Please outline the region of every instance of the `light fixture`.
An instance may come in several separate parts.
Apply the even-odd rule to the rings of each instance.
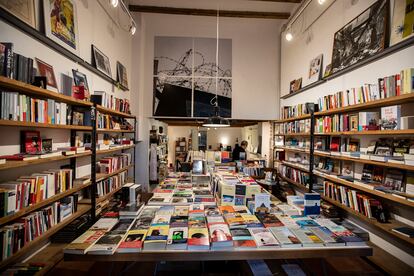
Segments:
[[[130,29],[131,34],[134,35],[136,31],[136,27],[134,23],[132,23]]]
[[[203,124],[204,127],[220,128],[224,127],[228,127],[231,125],[230,124],[229,120],[220,116],[220,111],[218,103],[218,61],[219,39],[219,9],[217,9],[217,14],[216,35],[217,33],[216,42],[216,75],[215,82],[216,80],[215,87],[215,98],[213,98],[211,102],[215,99],[214,108],[214,115],[206,119]]]
[[[115,8],[118,6],[119,2],[119,0],[110,0],[111,5]]]
[[[325,0],[318,0],[318,2],[321,6],[322,5],[327,1]]]
[[[288,33],[285,34],[285,38],[287,41],[291,41],[293,38],[293,36],[290,30],[286,32]]]

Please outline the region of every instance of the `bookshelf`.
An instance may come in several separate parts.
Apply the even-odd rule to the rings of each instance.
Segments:
[[[314,176],[344,187],[356,190],[361,193],[369,196],[382,202],[393,210],[396,208],[402,208],[409,211],[414,207],[414,202],[402,197],[372,189],[368,187],[336,177],[335,175],[320,172],[314,168],[313,162],[315,156],[330,158],[334,160],[348,161],[361,164],[368,164],[381,167],[409,171],[414,171],[414,166],[389,162],[383,162],[338,155],[331,155],[329,151],[326,152],[314,151],[313,137],[318,136],[366,136],[391,137],[412,138],[414,134],[414,129],[394,130],[350,131],[319,133],[312,133],[315,128],[315,118],[337,114],[343,114],[353,112],[365,111],[393,105],[399,105],[407,103],[414,102],[414,93],[410,93],[392,97],[344,107],[332,109],[274,121],[272,128],[282,130],[277,125],[308,119],[310,120],[310,127],[311,131],[308,133],[273,133],[273,146],[274,160],[276,151],[285,151],[285,153],[304,154],[309,155],[309,169],[307,170],[300,166],[287,161],[273,162],[274,166],[281,164],[302,171],[309,172],[311,181],[308,186],[302,185],[278,173],[279,178],[293,185],[301,192],[309,192],[313,191]],[[409,226],[394,219],[390,219],[388,223],[381,223],[374,219],[369,218],[351,208],[321,194],[321,198],[327,202],[338,207],[347,214],[365,224],[370,229],[384,233],[394,242],[412,247],[414,240],[392,231],[393,228],[407,226]],[[310,139],[310,148],[300,148],[278,145],[276,147],[276,138],[280,138],[282,136],[284,141],[288,137],[294,137]]]
[[[70,216],[65,219],[61,222],[48,230],[41,236],[38,237],[25,246],[13,255],[8,258],[4,260],[0,263],[0,270],[4,269],[4,268],[13,263],[16,262],[29,254],[33,250],[34,250],[53,235],[70,223],[76,219],[84,215],[91,210],[91,205],[86,205],[78,204],[78,210]]]
[[[76,184],[70,189],[50,197],[37,203],[19,210],[12,214],[0,218],[0,228],[17,221],[21,218],[64,198],[72,195],[86,189],[91,189],[91,194],[95,196],[97,182],[101,181],[107,178],[128,170],[134,167],[136,157],[133,152],[132,164],[113,173],[109,174],[98,174],[96,170],[97,154],[101,156],[121,151],[130,150],[135,148],[136,128],[137,121],[135,116],[130,114],[106,108],[95,104],[91,102],[83,101],[52,91],[11,79],[0,76],[0,90],[5,91],[18,92],[25,95],[34,96],[39,99],[52,99],[72,106],[81,107],[87,112],[91,113],[91,122],[85,122],[86,126],[53,124],[17,121],[9,120],[0,120],[0,126],[10,128],[10,130],[17,131],[22,128],[43,128],[69,131],[62,134],[70,138],[70,146],[74,145],[77,132],[91,132],[91,150],[86,152],[68,156],[63,155],[54,157],[27,161],[8,161],[4,164],[0,164],[0,173],[7,175],[7,171],[29,166],[35,166],[41,164],[52,164],[59,161],[69,161],[66,166],[72,169],[74,182],[76,179],[77,159],[81,158],[90,157],[91,170],[91,174],[87,176],[88,180],[82,184]],[[6,259],[0,262],[0,270],[2,270],[11,264],[19,261],[36,250],[50,238],[54,234],[77,218],[90,212],[92,222],[95,221],[97,201],[93,196],[87,204],[83,204],[82,199],[78,203],[77,211],[29,243],[20,250]],[[115,116],[133,120],[133,130],[118,130],[108,129],[98,130],[95,118],[97,111]],[[105,150],[96,150],[97,138],[97,133],[120,133],[123,138],[125,134],[132,134],[132,144],[123,145]],[[123,187],[122,186],[105,196],[107,200]],[[135,182],[135,169],[132,176]]]

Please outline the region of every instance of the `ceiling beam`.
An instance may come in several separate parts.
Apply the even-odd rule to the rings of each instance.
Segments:
[[[129,10],[132,12],[155,13],[170,14],[183,15],[206,16],[217,16],[217,10],[209,9],[199,9],[183,8],[163,7],[157,6],[135,5],[129,5]],[[291,13],[287,12],[264,12],[244,11],[240,11],[220,10],[219,14],[221,18],[222,17],[252,18],[269,19],[288,19]]]

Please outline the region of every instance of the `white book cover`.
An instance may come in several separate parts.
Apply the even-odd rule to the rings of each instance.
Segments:
[[[255,240],[258,247],[261,248],[271,247],[275,247],[279,246],[279,243],[270,231],[269,229],[265,228],[251,228],[250,231]]]

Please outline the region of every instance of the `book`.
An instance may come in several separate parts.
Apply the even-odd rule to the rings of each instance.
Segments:
[[[305,193],[304,196],[304,214],[305,216],[310,215],[319,215],[320,213],[320,194],[316,193]]]
[[[167,242],[167,249],[172,250],[183,250],[187,249],[188,229],[188,227],[174,227],[169,229],[169,232]]]
[[[402,171],[395,169],[388,169],[386,173],[384,182],[383,186],[388,190],[399,191],[403,191],[403,181],[404,175],[403,171]]]
[[[0,159],[4,159],[7,161],[29,161],[39,159],[39,156],[37,155],[24,154],[20,153],[21,154],[7,155],[0,156]]]
[[[225,247],[230,247],[233,245],[232,238],[228,225],[224,223],[216,223],[218,224],[213,224],[209,225],[209,231],[210,235],[211,247],[213,249],[217,249]]]
[[[253,238],[249,230],[245,228],[233,228],[235,229],[230,229],[230,232],[232,237],[234,241],[243,240],[252,240]]]
[[[87,231],[73,241],[64,248],[63,251],[66,254],[86,254],[87,252],[97,241],[99,239],[107,232],[103,230],[87,230]]]
[[[188,250],[208,250],[210,246],[208,229],[204,227],[192,227],[194,228],[189,228],[188,237]]]
[[[241,214],[240,214],[247,228],[254,228],[263,227],[262,223],[260,221],[256,216],[252,214],[243,213]]]
[[[379,121],[380,117],[379,112],[359,112],[359,120],[358,131],[377,130],[379,129]]]
[[[275,214],[257,214],[257,217],[260,221],[265,227],[279,227],[284,226],[282,222],[277,218]]]
[[[89,248],[87,254],[106,255],[111,255],[114,253],[121,242],[123,237],[123,234],[114,233],[110,231],[110,232],[105,233],[90,249]]]
[[[128,231],[126,235],[124,240],[121,242],[116,251],[118,253],[132,253],[139,252],[141,251],[143,247],[143,243],[145,239],[148,229],[138,229],[136,230],[132,230]]]
[[[119,209],[119,216],[122,217],[126,216],[129,217],[136,217],[142,209],[145,206],[142,204],[138,204],[138,206],[135,202],[134,204],[129,204]]]
[[[167,225],[159,225],[157,226],[151,226],[148,231],[144,241],[144,250],[164,250],[166,246],[167,241],[169,232],[169,226]]]
[[[225,220],[229,226],[230,229],[237,228],[246,228],[247,226],[244,221],[242,216],[240,214],[236,213],[228,213],[224,215]],[[208,221],[208,218],[207,219]]]
[[[27,153],[31,154],[39,152],[41,152],[42,146],[42,142],[39,131],[21,131],[21,152],[23,153]]]
[[[316,236],[311,230],[305,227],[304,228],[300,228],[296,229],[292,228],[290,230],[299,240],[302,244],[303,247],[320,247],[324,246],[324,245],[323,241]]]
[[[277,240],[278,240],[281,247],[285,247],[289,248],[296,247],[302,247],[302,245],[298,238],[286,227],[271,227],[270,230]]]
[[[248,240],[233,240],[233,246],[235,250],[245,250],[256,249],[257,247],[256,243],[253,238]]]
[[[409,238],[413,238],[414,236],[414,228],[410,227],[400,227],[396,228],[392,228],[391,230],[395,232],[400,234]]]
[[[322,240],[326,247],[327,246],[345,246],[345,242],[339,237],[338,237],[326,227],[321,227],[323,226],[319,227],[313,227],[309,228],[318,238]]]
[[[272,234],[269,229],[265,228],[251,228],[249,230],[254,238],[258,248],[262,249],[269,248],[274,248],[279,246],[279,242],[276,239]]]
[[[380,122],[381,126],[381,130],[399,130],[400,128],[401,109],[401,105],[393,105],[395,106],[391,106],[381,107],[381,118]]]

